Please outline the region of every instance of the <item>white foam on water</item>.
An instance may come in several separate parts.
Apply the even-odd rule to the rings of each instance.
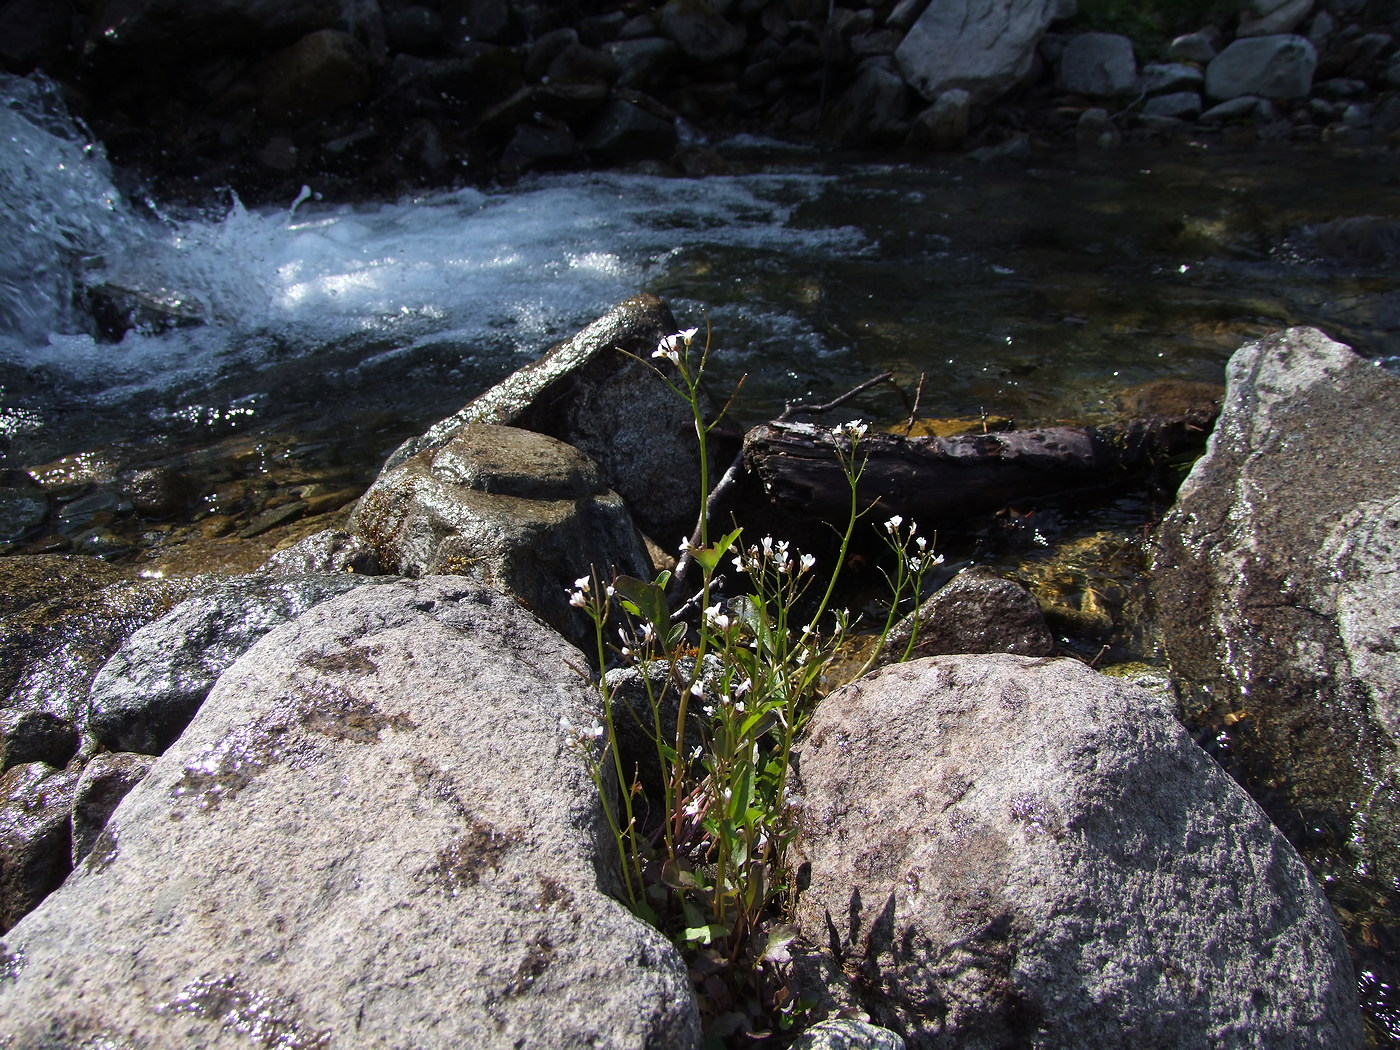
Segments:
[[[819,196],[831,178],[808,174],[752,175],[691,180],[622,173],[548,176],[493,192],[467,189],[393,202],[353,205],[318,202],[299,196],[288,209],[248,210],[236,201],[222,217],[173,220],[134,213],[114,188],[100,153],[81,143],[81,128],[59,121],[56,135],[20,105],[0,110],[1,126],[25,137],[22,161],[28,195],[25,214],[11,214],[0,232],[8,250],[0,308],[0,360],[83,381],[98,401],[117,401],[142,391],[186,390],[237,367],[257,369],[260,359],[304,355],[313,369],[318,352],[359,339],[372,357],[411,355],[415,347],[449,338],[490,359],[531,357],[632,294],[663,281],[670,267],[704,266],[710,253],[774,251],[794,260],[803,253],[860,251],[865,238],[853,228],[802,228],[791,223],[795,210]],[[74,291],[83,283],[157,303],[198,324],[154,332],[135,329],[114,346],[97,342],[91,322],[73,307]],[[49,283],[41,290],[23,279],[39,270]],[[43,213],[54,217],[46,226],[32,220]]]

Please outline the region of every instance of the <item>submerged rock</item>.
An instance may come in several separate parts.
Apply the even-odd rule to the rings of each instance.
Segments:
[[[1330,908],[1294,850],[1242,790],[1194,744],[1155,695],[1099,675],[1077,661],[1000,656],[942,656],[890,667],[833,693],[818,707],[800,753],[803,811],[798,858],[809,866],[810,884],[798,904],[798,922],[809,941],[830,945],[854,975],[873,1020],[902,1032],[911,1048],[1222,1046],[1359,1047],[1361,1026],[1350,960]]]
[[[1207,453],[1195,466],[1158,531],[1154,586],[1167,652],[1174,672],[1194,687],[1193,714],[1207,724],[1231,713],[1231,756],[1268,786],[1263,805],[1295,840],[1333,854],[1388,886],[1400,878],[1400,656],[1395,645],[1400,606],[1400,379],[1312,328],[1293,328],[1240,348],[1227,366],[1228,394]]]
[[[685,966],[665,938],[606,894],[617,881],[598,792],[559,724],[562,716],[584,726],[600,716],[598,695],[569,666],[575,652],[511,600],[457,578],[434,578],[360,589],[323,604],[264,638],[224,675],[186,734],[123,801],[90,856],[57,892],[6,936],[0,951],[9,972],[0,985],[0,1015],[20,1045],[246,1046],[250,1029],[281,1046],[421,1047],[699,1047],[699,1024]]]

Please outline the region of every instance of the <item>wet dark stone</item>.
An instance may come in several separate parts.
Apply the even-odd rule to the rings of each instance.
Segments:
[[[136,471],[124,480],[123,492],[137,513],[149,518],[165,518],[179,513],[187,507],[190,497],[189,479],[177,471],[158,467]]]
[[[16,765],[41,761],[56,767],[64,767],[77,751],[78,739],[76,731],[71,723],[47,712],[30,710],[0,709],[0,773]]]
[[[13,767],[0,778],[0,934],[8,930],[59,885],[70,871],[70,817],[78,775],[77,768],[60,770],[39,761]]]
[[[41,488],[29,478],[31,484],[11,483],[0,486],[0,543],[12,543],[19,542],[36,533],[44,523],[49,511],[49,500]]]
[[[99,855],[114,853],[116,846],[115,836],[109,835],[103,840],[104,831],[112,814],[126,794],[146,776],[155,760],[152,756],[125,752],[106,752],[93,757],[84,768],[76,786],[71,819],[71,860],[75,867],[91,853],[97,852],[97,863],[106,863],[112,858]]]

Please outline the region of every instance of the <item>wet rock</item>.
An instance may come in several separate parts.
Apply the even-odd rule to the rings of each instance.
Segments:
[[[738,55],[744,47],[748,38],[744,28],[721,17],[707,0],[670,0],[655,15],[657,27],[674,42],[688,59],[704,63],[715,63]]]
[[[792,1050],[905,1050],[905,1041],[896,1033],[866,1022],[852,1019],[835,1019],[823,1021],[807,1029],[791,1044]]]
[[[1203,110],[1203,102],[1200,94],[1193,91],[1170,93],[1156,96],[1147,100],[1142,109],[1143,115],[1150,117],[1162,117],[1191,120],[1199,117]]]
[[[610,162],[623,162],[648,158],[667,159],[674,152],[679,138],[673,121],[661,118],[632,102],[616,98],[608,104],[584,138],[584,145],[591,154]]]
[[[604,581],[616,574],[649,577],[650,562],[624,504],[604,483],[595,464],[576,449],[545,435],[509,427],[466,423],[441,449],[428,449],[380,475],[354,512],[349,527],[373,545],[382,567],[398,575],[412,577],[448,573],[468,576],[516,596],[539,616],[581,646],[592,647],[592,626],[567,603],[571,582],[596,570]]]
[[[70,841],[69,820],[78,773],[77,769],[57,769],[40,761],[12,767],[0,779],[0,933],[7,931],[63,882],[70,869]]]
[[[699,1024],[684,963],[664,937],[611,898],[617,879],[597,790],[559,726],[561,716],[583,726],[600,717],[598,694],[569,667],[578,654],[511,600],[454,577],[363,588],[322,605],[266,637],[225,674],[187,733],[120,804],[96,850],[59,890],[4,938],[15,974],[0,984],[0,1012],[19,1041],[103,1038],[170,1046],[244,1042],[250,1025],[288,1046],[422,1047],[582,1046],[699,1048]]]
[[[1138,86],[1142,92],[1150,96],[1187,91],[1198,92],[1203,88],[1204,74],[1199,68],[1181,63],[1156,63],[1146,65],[1142,68]]]
[[[804,806],[799,858],[810,865],[810,885],[798,904],[798,922],[809,940],[832,944],[857,978],[873,1021],[902,1031],[911,1047],[1025,1045],[1053,1047],[1231,1044],[1242,1034],[1268,1045],[1293,1045],[1359,1047],[1362,1035],[1350,960],[1329,907],[1295,852],[1240,788],[1194,745],[1159,698],[1071,661],[1004,656],[948,656],[889,667],[832,694],[816,710],[800,754]]]
[[[373,88],[368,50],[350,34],[331,28],[307,35],[290,47],[272,56],[261,66],[258,75],[262,85],[257,113],[274,127],[296,127],[313,120],[339,112],[368,98]]]
[[[644,295],[629,299],[567,341],[555,347],[419,437],[408,440],[388,459],[387,470],[426,449],[440,447],[466,422],[503,424],[544,433],[574,446],[596,461],[606,484],[624,498],[643,531],[668,538],[691,533],[698,511],[698,457],[690,411],[650,368],[618,350],[649,360],[660,339],[677,331],[676,323],[668,308],[654,296]]]
[[[100,560],[67,555],[33,555],[29,556],[12,556],[0,559],[0,618],[8,617],[26,606],[62,599],[75,599],[120,581],[123,575],[120,570]]]
[[[1353,266],[1375,266],[1391,259],[1400,259],[1400,220],[1386,217],[1368,216],[1355,216],[1315,225],[1308,231],[1318,252],[1328,258]]]
[[[908,145],[912,148],[925,148],[939,150],[956,148],[967,139],[971,116],[971,95],[960,88],[942,92],[933,103],[916,117],[909,135]]]
[[[49,514],[50,504],[49,498],[42,488],[30,475],[17,471],[6,471],[0,482],[0,543],[18,543],[36,534],[44,524]]]
[[[266,633],[321,602],[362,585],[377,582],[378,578],[346,573],[305,576],[257,575],[227,580],[181,602],[162,617],[135,630],[109,658],[92,681],[86,721],[87,732],[108,749],[159,755],[182,733],[221,673]]]
[[[504,176],[513,177],[526,170],[537,169],[570,162],[579,156],[579,145],[573,134],[565,127],[542,127],[534,125],[520,125],[500,157],[499,167]]]
[[[292,545],[274,553],[260,568],[261,572],[292,576],[313,574],[349,572],[370,576],[379,575],[381,571],[375,551],[362,538],[342,529],[326,529],[308,536]]]
[[[133,631],[163,614],[209,581],[186,579],[145,579],[91,590],[92,578],[80,576],[73,590],[38,599],[0,619],[0,693],[7,708],[46,712],[73,724],[81,736],[86,730],[89,687],[100,668]],[[25,559],[5,559],[0,562],[0,575],[9,567],[5,563]]]
[[[1063,90],[1095,98],[1112,98],[1131,93],[1137,86],[1137,65],[1131,41],[1125,36],[1106,33],[1082,33],[1071,37],[1060,58],[1058,72],[1059,84]]]
[[[1307,17],[1313,9],[1313,0],[1250,0],[1241,14],[1240,23],[1236,31],[1237,38],[1258,37],[1292,33]]]
[[[1206,71],[1205,90],[1210,99],[1225,101],[1247,96],[1281,100],[1306,97],[1310,90],[1318,55],[1311,42],[1300,36],[1276,35],[1236,40],[1210,62]]]
[[[909,89],[899,75],[872,65],[861,72],[837,101],[828,120],[827,132],[836,142],[850,146],[868,146],[897,134],[902,135],[907,126],[905,118],[909,102]]]
[[[78,748],[78,736],[72,724],[47,712],[9,708],[0,710],[0,773],[16,765],[42,761],[51,766],[62,768],[74,757]]]
[[[1246,120],[1268,120],[1272,115],[1272,110],[1267,100],[1251,95],[1231,99],[1206,109],[1199,118],[1203,124],[1212,124]]]
[[[1154,586],[1168,657],[1177,676],[1195,688],[1189,710],[1206,724],[1224,712],[1247,713],[1231,736],[1232,757],[1270,786],[1261,801],[1286,832],[1346,869],[1364,869],[1383,886],[1400,879],[1400,665],[1394,641],[1400,610],[1400,379],[1314,329],[1293,328],[1240,348],[1227,366],[1228,394],[1207,453],[1192,470],[1158,531]]]
[[[149,518],[164,518],[176,515],[188,507],[191,494],[189,480],[177,471],[166,468],[157,467],[135,471],[124,479],[121,493],[129,500],[137,513]]]
[[[81,863],[94,848],[118,804],[147,774],[155,761],[154,756],[123,752],[105,752],[96,755],[84,766],[76,784],[71,817],[71,862],[74,867]],[[103,844],[110,849],[112,842]]]
[[[1106,149],[1113,148],[1121,143],[1121,133],[1107,110],[1099,107],[1093,107],[1082,112],[1075,126],[1075,141],[1080,148]]]
[[[623,39],[604,45],[604,49],[619,66],[618,86],[622,87],[646,89],[657,83],[671,67],[678,53],[676,45],[668,40],[656,37],[645,37],[636,39]]]
[[[1056,652],[1056,643],[1033,596],[1017,582],[1000,577],[989,569],[974,567],[961,572],[922,603],[916,615],[907,617],[893,628],[884,654],[890,659],[900,658],[917,621],[917,638],[909,659],[948,654],[1009,653],[1027,656],[1046,656]]]
[[[1026,76],[1033,63],[1036,44],[1056,14],[1053,0],[1018,0],[1010,5],[992,0],[955,0],[951,2],[930,4],[913,24],[895,53],[896,62],[906,81],[930,102],[943,92],[955,88],[966,89],[977,103],[993,102]]]

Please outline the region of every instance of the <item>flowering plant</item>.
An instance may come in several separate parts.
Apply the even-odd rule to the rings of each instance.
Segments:
[[[857,489],[865,464],[859,448],[868,426],[855,420],[836,430],[836,452],[849,485],[850,499],[836,563],[817,591],[817,559],[770,535],[744,546],[739,528],[711,540],[708,515],[703,509],[695,536],[681,539],[680,551],[701,570],[698,592],[688,602],[673,601],[671,572],[649,581],[623,576],[604,586],[593,576],[576,579],[569,600],[593,620],[604,721],[583,729],[561,721],[561,728],[584,757],[599,788],[622,861],[622,882],[629,906],[689,949],[693,972],[707,987],[756,988],[763,968],[792,937],[789,920],[796,880],[786,864],[801,802],[791,789],[792,748],[820,693],[850,625],[848,613],[831,605],[858,521],[870,511],[859,504]],[[708,434],[721,419],[705,420],[701,388],[711,341],[696,348],[697,328],[664,337],[652,355],[659,375],[690,405],[699,447],[702,508],[709,497]],[[649,798],[638,772],[626,770],[618,740],[618,719],[636,712],[618,701],[616,677],[601,673],[609,667],[637,667],[646,698],[641,720],[663,775]],[[941,561],[914,524],[895,516],[885,522],[885,539],[897,556],[890,609],[880,642],[888,635],[903,597],[918,594],[926,571]],[[748,1015],[712,1005],[711,1034],[741,1029],[757,1035],[767,1022],[761,1006]],[[772,1002],[772,1015],[790,1022],[794,1003]],[[748,584],[743,595],[725,600],[721,595],[734,581]],[[730,994],[731,1008],[747,997]],[[735,573],[721,571],[727,557]]]

